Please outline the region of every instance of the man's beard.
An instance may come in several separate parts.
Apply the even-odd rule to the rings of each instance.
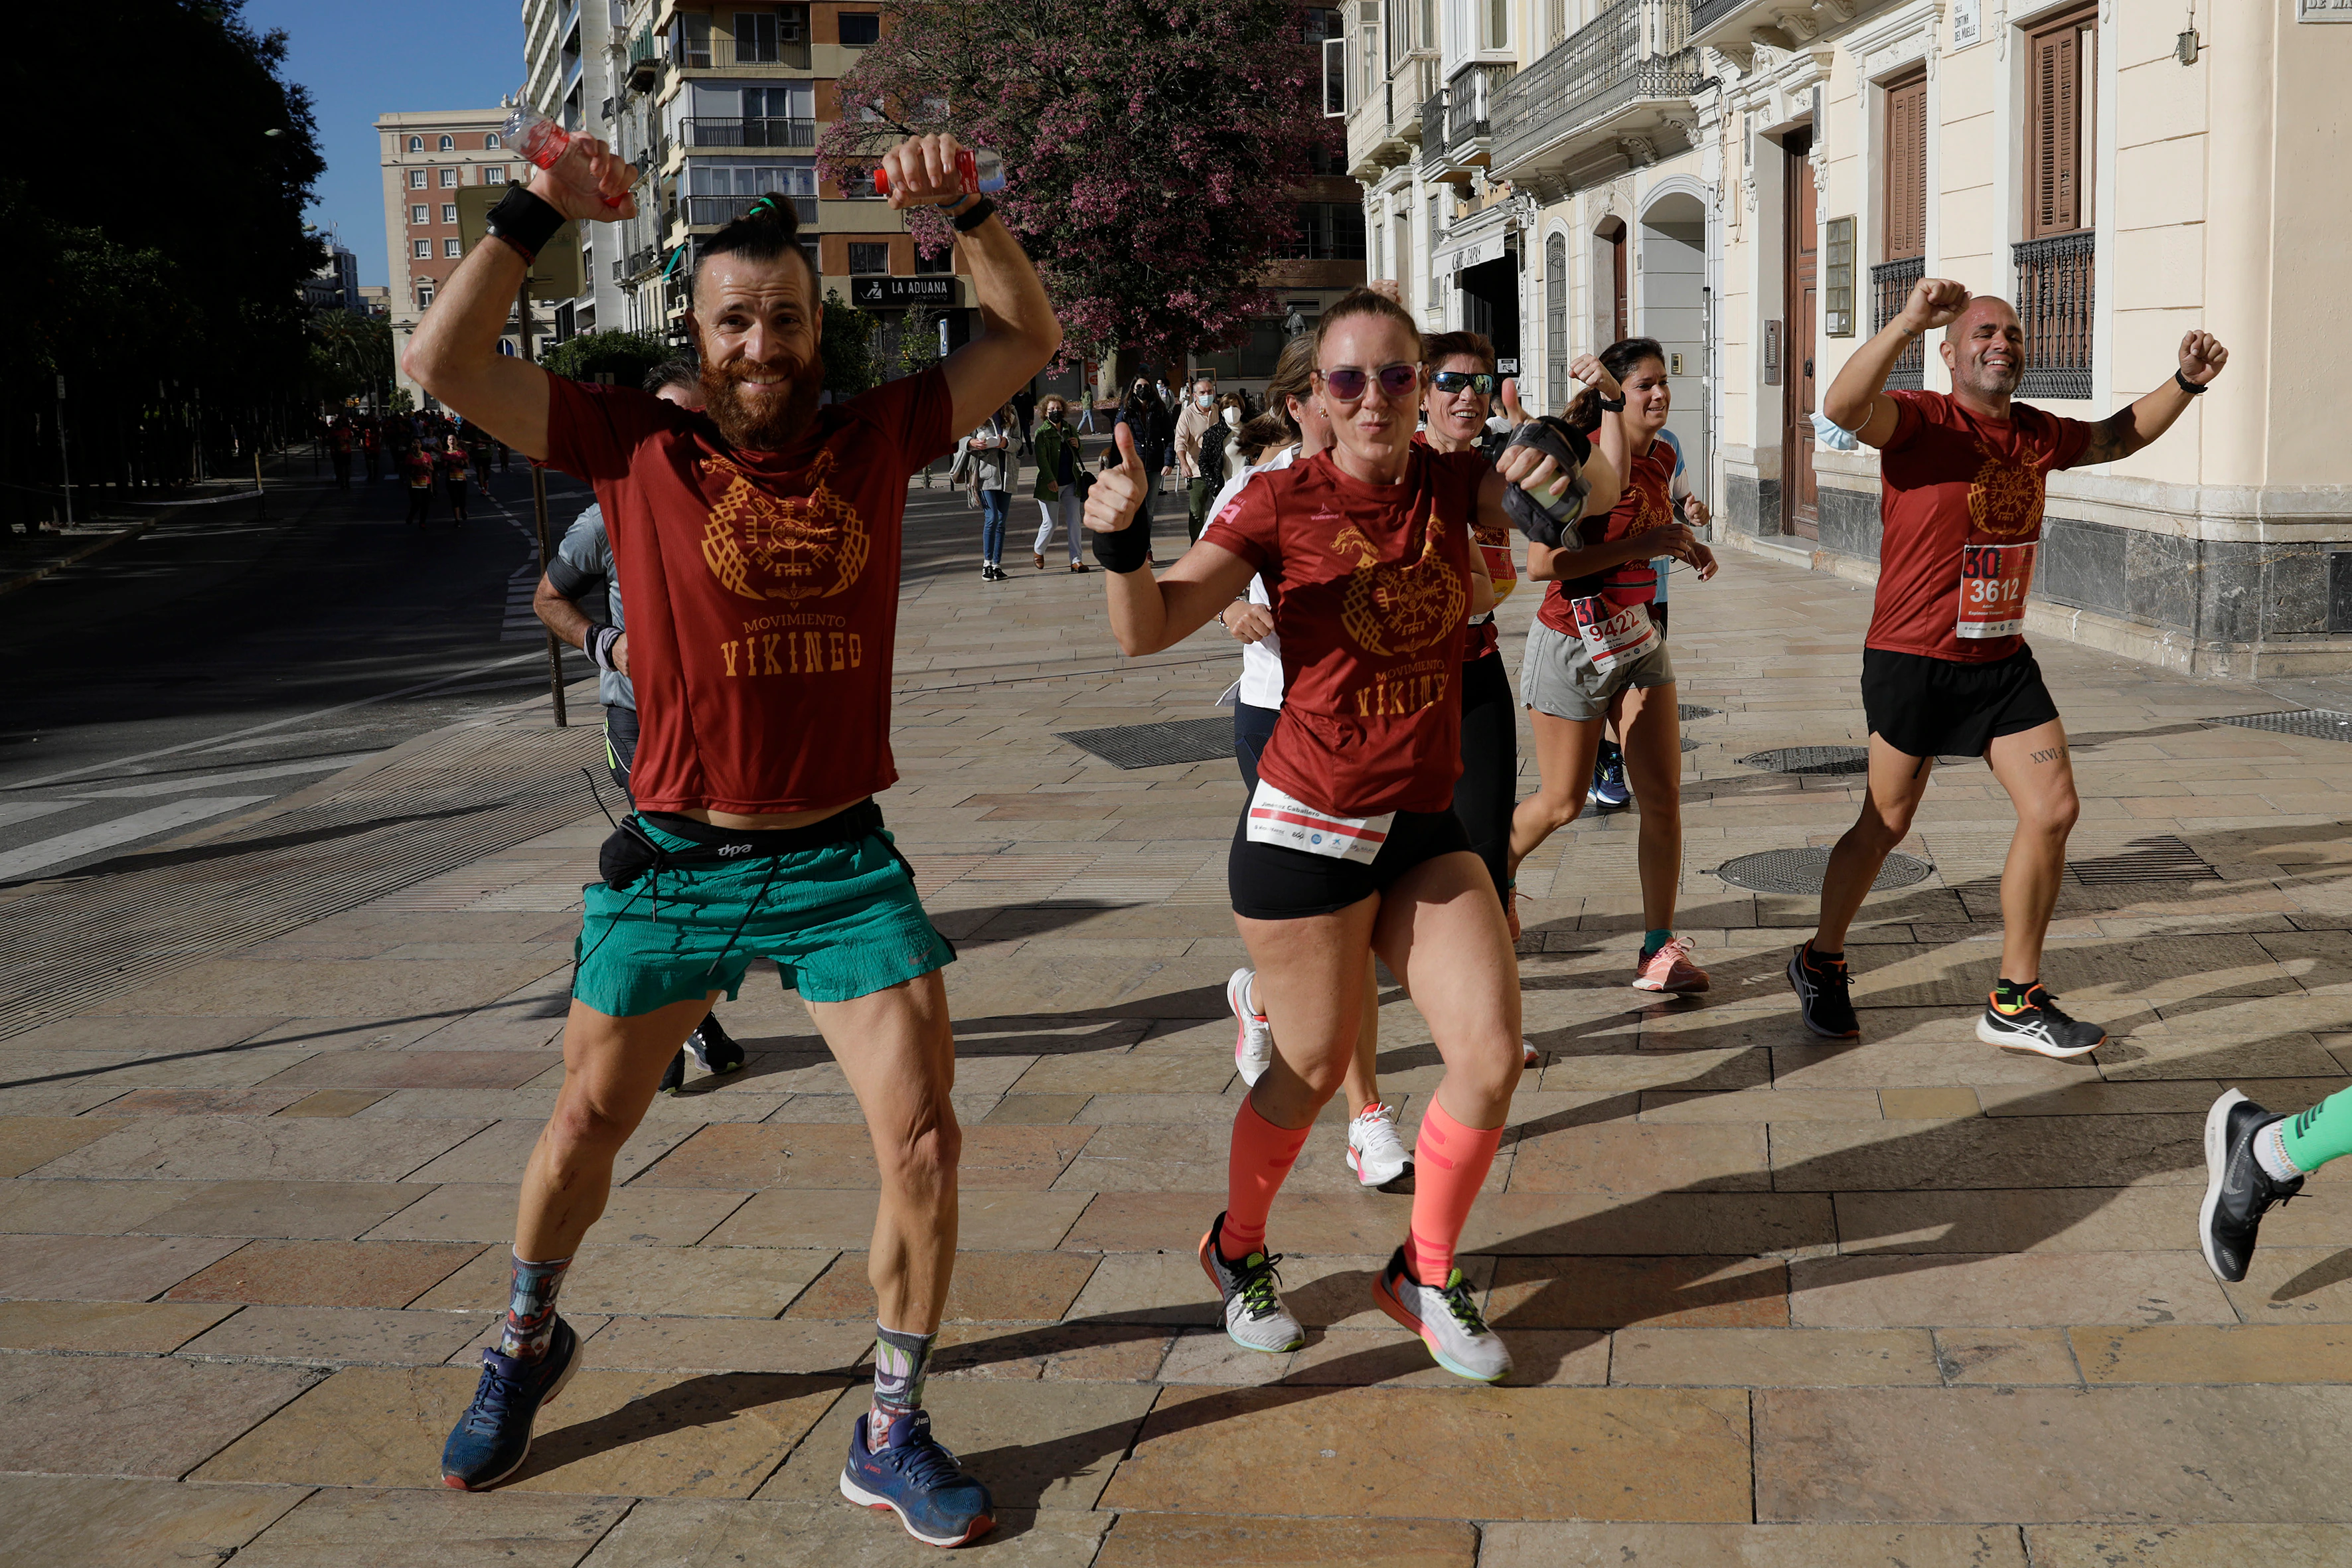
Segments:
[[[814,378],[785,373],[786,384],[782,393],[747,397],[741,384],[755,374],[770,375],[780,374],[778,368],[733,360],[720,364],[706,363],[700,373],[705,411],[731,447],[756,451],[782,451],[792,446],[812,423],[817,405],[818,386]]]

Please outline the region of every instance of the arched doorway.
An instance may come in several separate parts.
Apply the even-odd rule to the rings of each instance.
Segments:
[[[1668,426],[1682,447],[1692,484],[1711,505],[1717,500],[1707,489],[1712,433],[1708,423],[1706,291],[1706,214],[1698,197],[1685,191],[1660,195],[1641,216],[1639,231],[1641,287],[1638,317],[1642,334],[1657,339],[1666,354],[1673,404]]]
[[[1570,393],[1568,307],[1568,247],[1566,237],[1555,233],[1547,240],[1545,249],[1546,352],[1543,387],[1543,407],[1550,412],[1565,408]]]
[[[1593,319],[1594,353],[1631,334],[1631,300],[1627,228],[1623,219],[1613,215],[1603,218],[1594,226]]]

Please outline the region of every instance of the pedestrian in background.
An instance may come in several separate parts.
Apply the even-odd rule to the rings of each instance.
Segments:
[[[1017,428],[1012,407],[1009,404],[967,437],[965,455],[982,516],[982,579],[998,582],[1005,578],[1001,563],[1011,497],[1012,443]]]
[[[1024,456],[1034,453],[1033,430],[1034,416],[1038,405],[1038,399],[1033,385],[1024,385],[1014,396],[1012,405],[1017,417],[1021,440],[1020,448]]]
[[[1213,378],[1202,374],[1192,382],[1181,413],[1175,421],[1173,444],[1179,472],[1188,489],[1188,541],[1197,542],[1205,521],[1208,506],[1219,488],[1205,477],[1200,464],[1202,437],[1220,425]]]
[[[1083,467],[1078,437],[1066,427],[1067,401],[1057,395],[1049,395],[1036,406],[1042,417],[1037,428],[1034,444],[1039,470],[1032,491],[1040,507],[1041,521],[1033,544],[1033,561],[1037,571],[1045,570],[1045,555],[1058,521],[1067,534],[1069,572],[1083,573],[1089,570],[1081,558],[1083,488],[1078,482]]]

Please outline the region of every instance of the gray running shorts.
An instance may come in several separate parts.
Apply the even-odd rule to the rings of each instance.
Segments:
[[[1522,703],[1540,712],[1579,722],[1604,718],[1610,702],[1622,691],[1630,688],[1652,688],[1674,683],[1676,679],[1667,644],[1662,639],[1656,647],[1638,661],[1604,674],[1595,668],[1580,637],[1559,632],[1538,620],[1530,626],[1524,651],[1520,687]]]

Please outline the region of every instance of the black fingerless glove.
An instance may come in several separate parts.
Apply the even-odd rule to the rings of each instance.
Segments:
[[[625,634],[620,627],[591,626],[583,648],[598,669],[610,673],[619,673],[612,661],[612,648]]]
[[[1116,532],[1093,532],[1092,548],[1097,563],[1108,572],[1120,574],[1131,574],[1144,565],[1150,552],[1149,525],[1139,516],[1129,521],[1128,527]]]

